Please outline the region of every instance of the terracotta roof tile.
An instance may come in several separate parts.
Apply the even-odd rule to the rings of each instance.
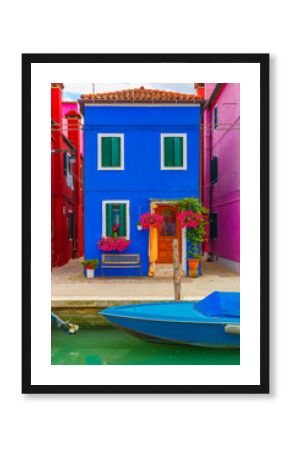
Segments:
[[[122,90],[113,92],[90,94],[81,95],[80,103],[86,104],[91,103],[95,104],[108,103],[176,103],[198,103],[203,99],[197,95],[191,94],[186,94],[177,92],[153,89],[146,89],[142,86],[139,88]]]

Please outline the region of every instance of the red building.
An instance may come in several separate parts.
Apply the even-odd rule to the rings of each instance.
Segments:
[[[52,267],[65,265],[71,258],[77,258],[83,256],[83,177],[82,175],[83,157],[81,153],[82,140],[81,127],[81,115],[73,109],[69,110],[65,116],[66,129],[63,128],[62,105],[62,95],[63,83],[52,83],[51,86],[51,261]]]

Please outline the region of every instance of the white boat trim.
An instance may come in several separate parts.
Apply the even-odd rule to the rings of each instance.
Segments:
[[[228,324],[227,326],[226,324],[224,331],[229,334],[241,335],[240,334],[240,325]]]
[[[201,321],[193,320],[195,321],[187,320],[179,320],[175,319],[173,320],[168,317],[163,319],[159,318],[158,319],[150,317],[138,317],[122,315],[117,315],[106,313],[100,312],[99,314],[105,317],[111,318],[114,319],[120,319],[145,321],[158,322],[175,323],[179,323],[191,325],[213,325],[224,326],[226,332],[226,327],[230,326],[235,327],[240,327],[239,325],[231,324],[226,323],[228,322],[222,321],[216,321],[218,322],[210,321]],[[236,333],[234,334],[238,334],[240,333]]]

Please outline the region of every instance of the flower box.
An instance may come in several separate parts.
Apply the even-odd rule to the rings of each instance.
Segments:
[[[125,238],[117,237],[102,237],[97,243],[98,247],[101,251],[108,252],[123,252],[130,245],[131,241]]]

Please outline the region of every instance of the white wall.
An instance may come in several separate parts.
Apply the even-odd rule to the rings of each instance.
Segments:
[[[272,449],[289,441],[289,340],[288,336],[289,308],[289,243],[285,236],[285,225],[289,222],[288,193],[289,163],[288,133],[289,109],[288,88],[290,76],[288,44],[288,15],[286,9],[287,2],[281,2],[276,5],[269,1],[261,5],[248,0],[235,4],[229,1],[198,3],[182,0],[177,3],[149,1],[141,3],[131,1],[99,3],[87,2],[60,2],[55,0],[45,3],[29,1],[17,4],[17,13],[13,2],[5,3],[2,12],[1,40],[2,44],[1,95],[1,125],[5,124],[1,149],[8,161],[2,165],[2,206],[1,235],[2,239],[1,256],[2,272],[12,266],[14,270],[2,277],[1,290],[2,313],[1,318],[1,406],[3,410],[1,440],[3,448],[56,449],[76,448],[161,449],[172,450],[193,448],[218,450],[233,446],[237,449],[253,448]],[[18,259],[20,244],[20,148],[21,144],[20,127],[21,102],[20,97],[20,52],[78,52],[272,52],[271,86],[272,152],[271,166],[272,178],[272,269],[271,396],[240,395],[152,396],[51,396],[47,395],[21,396],[20,391],[20,268]],[[64,25],[72,22],[76,25],[66,29]],[[70,82],[77,82],[72,74]]]

